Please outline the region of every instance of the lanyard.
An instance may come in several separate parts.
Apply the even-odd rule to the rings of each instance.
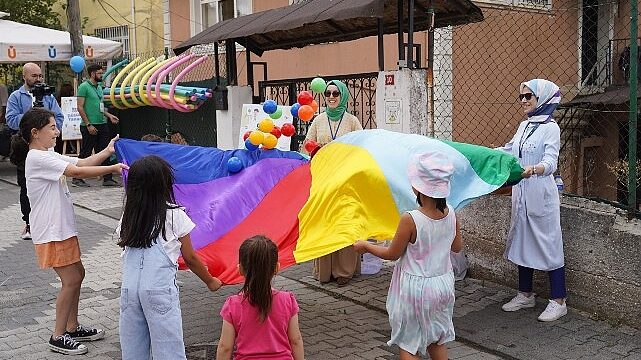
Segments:
[[[336,132],[332,131],[332,121],[331,121],[328,116],[328,122],[330,133],[332,140],[335,140],[339,130],[344,114],[344,112],[340,119],[336,128]]]
[[[519,145],[519,159],[522,158],[522,149],[524,145],[524,144],[532,135],[538,128],[541,124],[545,124],[549,122],[551,120],[549,119],[543,122],[536,122],[526,137],[522,136]],[[527,131],[527,128],[533,123],[529,122],[524,131],[523,135],[525,135],[525,131]]]

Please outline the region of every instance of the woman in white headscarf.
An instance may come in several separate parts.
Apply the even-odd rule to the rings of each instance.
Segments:
[[[505,254],[506,258],[517,265],[519,270],[519,293],[501,308],[505,311],[515,311],[536,306],[535,295],[532,291],[533,270],[547,271],[549,275],[551,292],[551,298],[545,310],[539,317],[539,321],[553,321],[567,314],[565,301],[566,293],[563,247],[560,220],[560,201],[553,175],[557,168],[560,144],[560,128],[551,116],[558,106],[561,98],[559,87],[548,80],[534,79],[520,85],[520,104],[528,118],[521,123],[513,138],[501,149],[517,157],[524,170],[523,180],[512,188],[512,213]]]

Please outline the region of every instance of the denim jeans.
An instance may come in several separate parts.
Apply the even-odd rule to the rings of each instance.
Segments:
[[[186,359],[185,349],[183,339],[182,321],[178,287],[176,283],[176,275],[177,267],[168,257],[160,241],[149,248],[126,248],[123,259],[120,307],[120,340],[123,360],[151,360],[153,355],[153,360],[175,360]]]

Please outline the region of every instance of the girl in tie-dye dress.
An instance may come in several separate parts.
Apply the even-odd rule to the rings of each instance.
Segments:
[[[391,246],[387,248],[362,241],[357,242],[354,246],[358,252],[367,252],[387,260],[398,260],[394,269],[386,305],[392,331],[388,345],[397,344],[400,349],[400,359],[418,359],[420,354],[424,356],[428,352],[432,360],[447,359],[447,348],[445,343],[454,340],[455,336],[452,317],[455,298],[454,293],[454,279],[450,257],[450,250],[458,252],[462,246],[455,214],[453,208],[445,203],[450,191],[450,178],[453,172],[453,166],[443,153],[434,152],[418,156],[409,164],[408,173],[410,182],[417,197],[418,209],[403,214]]]

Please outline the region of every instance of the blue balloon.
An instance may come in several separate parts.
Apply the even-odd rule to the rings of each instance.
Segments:
[[[272,114],[276,112],[278,107],[276,102],[273,100],[268,100],[264,102],[263,107],[263,111],[268,114]]]
[[[228,171],[232,173],[236,173],[242,170],[243,166],[242,161],[237,157],[232,157],[228,159],[227,165]]]
[[[301,105],[298,103],[294,103],[296,104],[292,105],[291,110],[290,110],[293,117],[298,117],[298,110],[300,109]]]
[[[70,66],[72,70],[76,73],[80,73],[84,70],[85,66],[85,61],[83,57],[76,55],[77,56],[73,56],[70,60]]]
[[[258,145],[255,145],[250,142],[248,138],[245,142],[245,146],[247,150],[252,151],[254,151],[258,149]]]

